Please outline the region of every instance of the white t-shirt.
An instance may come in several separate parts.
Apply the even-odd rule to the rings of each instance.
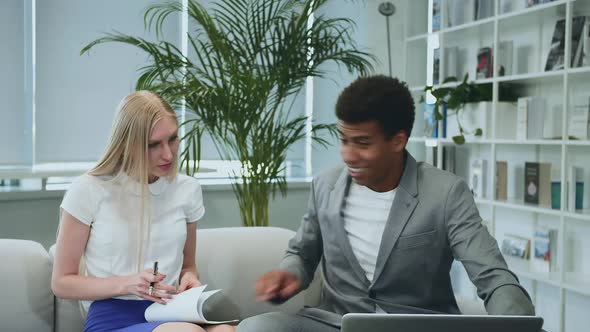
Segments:
[[[364,186],[358,185],[353,180],[346,201],[346,205],[344,211],[344,226],[353,252],[364,271],[366,276],[369,281],[373,280],[377,258],[384,230],[395,194],[396,189],[386,192],[376,192]]]
[[[141,185],[124,174],[114,179],[110,176],[98,177],[86,174],[73,181],[62,202],[61,208],[86,225],[92,225],[84,256],[87,274],[91,276],[104,278],[109,277],[137,274],[137,244],[139,240],[139,221],[141,217]],[[146,213],[147,218],[147,206],[151,207],[151,221],[149,241],[144,241],[143,258],[143,269],[152,268],[154,261],[158,261],[158,270],[167,276],[162,282],[172,285],[177,282],[182,266],[187,224],[195,222],[203,216],[205,211],[203,203],[201,186],[196,179],[179,173],[174,181],[164,178],[160,178],[148,186]],[[128,295],[117,298],[126,299],[140,299],[136,296]],[[83,304],[87,311],[92,301],[84,301]]]

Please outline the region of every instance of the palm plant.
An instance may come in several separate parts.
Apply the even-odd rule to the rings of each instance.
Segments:
[[[142,69],[136,88],[155,91],[176,106],[184,105],[192,117],[183,124],[187,133],[181,138],[186,144],[180,154],[181,165],[191,175],[199,168],[201,136],[206,132],[210,135],[221,157],[227,160],[239,160],[242,171],[233,173],[233,189],[238,201],[243,224],[248,226],[257,225],[268,225],[268,204],[278,191],[286,196],[287,184],[283,172],[288,148],[306,136],[307,116],[293,116],[293,100],[303,88],[308,77],[326,77],[327,73],[319,67],[330,60],[342,65],[349,71],[365,75],[371,71],[373,56],[358,49],[350,34],[354,23],[348,19],[317,16],[310,22],[311,16],[329,0],[218,0],[207,10],[196,0],[189,0],[186,9],[177,1],[155,4],[147,8],[144,15],[145,25],[159,36],[168,16],[187,10],[190,22],[197,28],[188,32],[188,45],[193,56],[189,58],[172,43],[159,39],[155,42],[117,32],[108,34],[90,43],[81,50],[82,55],[98,44],[116,42],[133,45],[149,54],[149,64]],[[321,130],[335,135],[334,124],[312,124],[312,138],[322,146],[329,143],[318,134]]]

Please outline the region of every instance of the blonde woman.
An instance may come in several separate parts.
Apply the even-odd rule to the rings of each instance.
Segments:
[[[176,116],[169,104],[156,94],[148,91],[137,91],[123,98],[114,122],[111,139],[103,156],[94,168],[76,180],[66,194],[61,205],[61,218],[57,241],[51,288],[57,297],[80,300],[87,313],[85,332],[113,331],[138,332],[152,331],[157,332],[235,331],[232,326],[222,325],[203,328],[193,324],[180,322],[145,322],[144,311],[153,301],[164,304],[173,294],[200,285],[195,262],[196,223],[204,214],[201,188],[197,180],[177,173],[178,127]],[[154,277],[152,267],[156,260],[159,265],[158,273]],[[150,291],[150,282],[155,286]]]

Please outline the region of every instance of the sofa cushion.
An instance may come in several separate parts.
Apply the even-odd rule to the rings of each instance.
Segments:
[[[55,332],[76,332],[83,331],[84,327],[84,319],[82,316],[78,300],[71,300],[55,298]]]
[[[289,240],[294,236],[294,232],[286,229],[271,227],[236,227],[232,228],[198,229],[197,234],[197,266],[201,282],[208,285],[207,289],[223,289],[223,293],[227,300],[227,310],[237,313],[241,319],[262,313],[272,311],[295,312],[303,306],[305,293],[301,293],[281,305],[273,305],[256,301],[255,296],[255,280],[264,273],[277,268],[285,252]]]
[[[53,331],[54,323],[54,298],[50,287],[51,271],[52,267],[47,252],[39,243],[24,240],[0,239],[0,261],[2,265],[2,272],[0,276],[0,292],[3,298],[0,313],[1,331],[18,332],[22,331],[49,332]]]

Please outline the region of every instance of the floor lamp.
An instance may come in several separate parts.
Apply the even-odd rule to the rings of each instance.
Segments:
[[[387,43],[388,62],[389,72],[389,76],[392,76],[391,54],[390,39],[390,34],[389,19],[395,12],[395,7],[392,2],[387,1],[382,3],[378,6],[378,10],[381,14],[385,16],[386,20]]]

